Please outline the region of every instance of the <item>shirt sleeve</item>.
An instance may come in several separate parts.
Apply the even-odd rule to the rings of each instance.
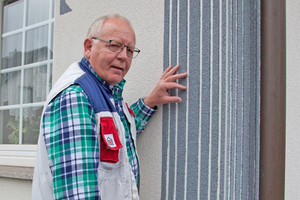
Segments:
[[[100,195],[97,178],[97,172],[99,161],[99,146],[95,125],[96,124],[95,115],[86,97],[79,86],[71,86],[51,102],[46,109],[42,121],[42,128],[48,156],[49,165],[53,179],[53,191],[55,199],[100,199]]]
[[[153,109],[147,106],[144,102],[142,98],[140,98],[136,103],[132,104],[130,108],[132,109],[135,114],[135,120],[136,126],[137,136],[144,131],[144,129],[148,122],[154,114],[158,108],[156,107]]]

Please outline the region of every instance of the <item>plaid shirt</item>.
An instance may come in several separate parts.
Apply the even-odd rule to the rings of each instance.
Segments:
[[[54,199],[100,199],[100,195],[97,178],[97,172],[99,161],[99,145],[96,130],[96,123],[95,114],[84,92],[80,86],[76,85],[72,85],[59,94],[56,98],[51,101],[47,107],[44,113],[41,126],[43,130],[47,151],[50,168],[53,178]],[[125,129],[126,144],[128,157],[137,182],[139,179],[139,167],[136,152],[130,132],[130,126],[123,112],[122,103],[122,93],[125,80],[113,86],[102,80],[94,71],[87,60],[84,57],[81,62],[98,78],[99,82],[109,88],[115,101],[116,108]],[[145,126],[155,111],[145,105],[142,99],[140,99],[130,107],[135,114],[136,129],[138,135],[143,131]]]

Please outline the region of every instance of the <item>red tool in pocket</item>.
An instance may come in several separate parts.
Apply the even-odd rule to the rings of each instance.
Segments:
[[[100,117],[100,161],[102,162],[115,163],[119,161],[119,149],[123,147],[120,141],[120,139],[112,117]]]

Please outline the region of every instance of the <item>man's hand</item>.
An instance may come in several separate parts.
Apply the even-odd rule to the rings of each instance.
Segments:
[[[153,108],[157,105],[174,102],[182,102],[181,98],[177,96],[169,96],[169,94],[167,90],[176,88],[179,89],[184,90],[187,88],[186,87],[175,82],[174,81],[187,76],[187,73],[175,74],[179,67],[179,65],[177,65],[173,68],[170,66],[165,70],[162,76],[153,90],[148,97],[145,98],[144,101],[145,104],[150,107]]]

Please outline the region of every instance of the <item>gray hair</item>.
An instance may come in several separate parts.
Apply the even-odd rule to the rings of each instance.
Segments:
[[[129,20],[126,18],[118,14],[110,14],[101,17],[95,20],[90,27],[87,34],[87,38],[95,37],[100,35],[101,33],[101,29],[105,21],[109,19],[120,19],[126,22],[131,28],[133,31],[133,29]]]

